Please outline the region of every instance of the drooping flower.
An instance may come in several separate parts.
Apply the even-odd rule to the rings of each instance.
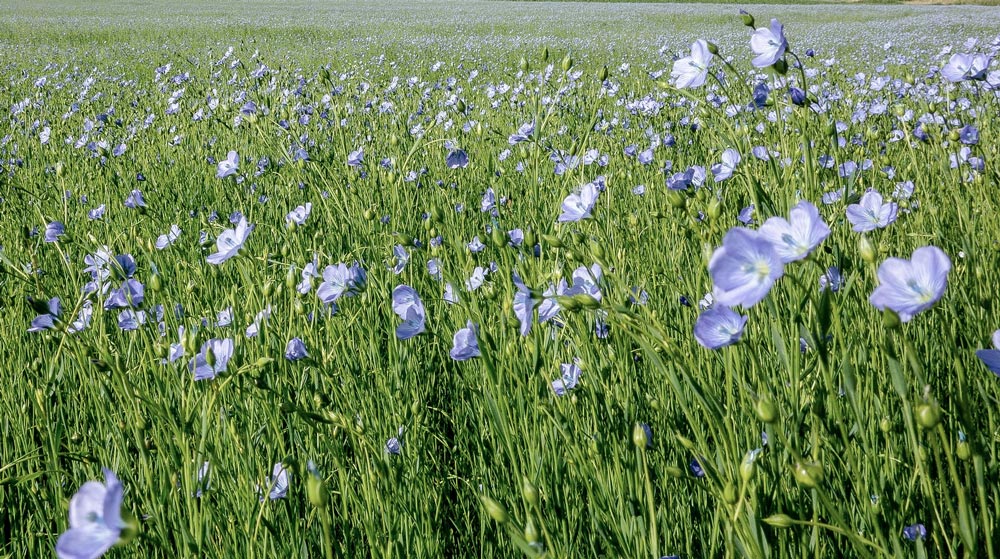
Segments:
[[[748,317],[740,314],[723,305],[716,305],[701,313],[696,321],[694,328],[694,335],[699,344],[708,349],[716,350],[738,342],[742,336]]]
[[[290,361],[296,361],[308,357],[308,353],[304,343],[299,337],[294,337],[286,344],[285,355],[286,359]]]
[[[533,298],[531,291],[523,282],[515,270],[512,274],[513,282],[517,290],[514,296],[513,305],[514,312],[519,321],[520,325],[519,331],[522,336],[527,336],[531,329],[533,316],[533,310],[536,302]]]
[[[134,188],[124,202],[124,207],[131,209],[138,209],[147,207],[141,190],[135,189]]]
[[[268,499],[275,500],[285,498],[288,492],[290,475],[282,463],[279,462],[274,464],[271,477],[268,480]],[[265,498],[262,494],[258,497],[262,503]],[[262,493],[260,489],[258,486],[258,492]]]
[[[241,216],[239,221],[234,229],[225,229],[219,236],[217,240],[217,248],[218,252],[207,257],[207,262],[211,264],[219,265],[236,255],[243,246],[250,234],[254,230],[254,225],[248,224],[245,217]]]
[[[821,292],[828,288],[835,293],[840,289],[842,282],[842,275],[840,269],[835,266],[831,266],[827,270],[819,279],[819,286]]]
[[[575,388],[578,383],[579,378],[582,371],[578,365],[575,363],[564,363],[560,365],[561,373],[560,378],[552,381],[551,384],[553,392],[558,396],[563,396],[567,390]]]
[[[399,340],[407,340],[425,331],[425,323],[426,319],[424,306],[418,294],[412,287],[405,285],[399,285],[392,292],[392,306],[394,313],[404,321],[396,329],[396,335]]]
[[[229,151],[226,158],[218,163],[217,168],[217,178],[222,179],[235,174],[238,170],[240,158],[236,151]]]
[[[446,164],[448,168],[453,169],[464,168],[468,166],[469,160],[467,153],[463,150],[459,149],[455,149],[448,154],[446,158]]]
[[[909,541],[915,541],[918,539],[925,539],[927,535],[926,527],[922,524],[919,523],[904,527],[902,536]]]
[[[783,276],[783,263],[773,244],[758,232],[740,227],[729,229],[723,240],[723,245],[715,250],[709,262],[709,271],[714,284],[714,299],[723,305],[750,307],[762,300],[770,290],[776,280]]]
[[[894,202],[884,203],[882,195],[874,190],[869,190],[862,197],[858,204],[852,204],[847,207],[846,212],[847,218],[853,225],[852,229],[857,232],[865,232],[886,227],[897,219],[898,205]]]
[[[457,361],[465,361],[477,357],[481,355],[476,335],[476,325],[469,320],[465,328],[458,330],[455,334],[453,340],[453,347],[450,352],[450,356]]]
[[[69,529],[60,536],[57,542],[56,551],[59,559],[96,559],[118,542],[127,524],[122,516],[123,487],[114,473],[108,469],[103,469],[105,483],[90,480],[84,484],[71,499],[69,507]]]
[[[388,439],[384,446],[384,453],[388,455],[400,455],[402,451],[402,438],[405,431],[404,427],[400,426],[397,431],[397,436]]]
[[[788,44],[783,32],[783,25],[776,19],[772,19],[769,28],[760,28],[755,31],[751,37],[751,48],[756,57],[752,60],[752,64],[758,68],[765,68],[773,65],[783,56],[787,49]]]
[[[61,314],[62,310],[60,298],[55,296],[46,303],[45,308],[48,312],[42,313],[35,317],[31,322],[28,332],[39,332],[45,330],[56,329],[56,322]]]
[[[595,183],[587,183],[582,186],[579,191],[572,193],[566,197],[562,203],[562,212],[557,221],[560,222],[574,222],[591,217],[591,213],[598,197],[598,191]]]
[[[60,237],[65,234],[65,228],[64,224],[58,221],[54,221],[46,224],[44,235],[44,241],[47,243],[53,243],[58,241]]]
[[[943,294],[947,286],[947,278],[951,268],[951,262],[947,255],[939,248],[934,246],[925,246],[915,250],[910,260],[899,258],[889,258],[880,265],[877,273],[879,285],[870,296],[869,300],[872,305],[881,310],[889,309],[897,313],[902,322],[908,322],[917,314],[931,307]]]
[[[516,133],[510,135],[508,139],[510,145],[514,145],[528,140],[533,134],[535,130],[535,125],[534,121],[529,123],[525,123],[521,125]]]
[[[690,55],[674,62],[671,74],[675,86],[680,89],[701,87],[706,79],[713,54],[709,51],[708,43],[704,40],[700,39],[692,43]]]
[[[805,258],[825,239],[829,236],[831,230],[823,221],[816,206],[807,201],[801,201],[791,210],[788,221],[781,217],[770,217],[759,229],[761,235],[773,244],[783,263],[788,263]]]

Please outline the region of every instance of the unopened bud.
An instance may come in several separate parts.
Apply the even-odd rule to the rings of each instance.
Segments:
[[[870,264],[874,263],[877,257],[877,253],[875,248],[867,236],[861,236],[858,242],[858,247],[860,255],[865,262]]]
[[[539,493],[537,487],[526,477],[522,477],[522,496],[529,505],[533,507],[538,507],[539,503]]]
[[[778,528],[787,528],[791,526],[795,523],[791,517],[785,514],[775,514],[762,520],[769,525]]]
[[[916,418],[919,425],[927,429],[935,428],[941,420],[941,412],[940,408],[936,402],[918,405],[916,411]]]
[[[793,467],[793,474],[797,482],[801,485],[808,488],[815,488],[822,482],[823,476],[823,468],[819,463],[815,462],[806,463],[798,462]]]
[[[755,405],[755,410],[760,420],[765,423],[770,424],[776,420],[778,415],[776,407],[772,399],[767,396],[761,397],[763,398],[758,399]]]
[[[480,499],[488,515],[496,522],[502,524],[506,523],[509,517],[506,508],[498,502],[487,496],[481,496]]]

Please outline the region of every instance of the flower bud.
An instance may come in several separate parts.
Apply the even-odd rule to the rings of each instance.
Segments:
[[[791,526],[795,523],[791,517],[785,514],[775,514],[762,520],[769,525],[778,528],[787,528]]]
[[[519,62],[519,66],[521,70],[526,72],[529,68],[529,66],[528,62],[526,58],[522,57]]]
[[[159,292],[162,288],[162,282],[159,274],[154,274],[150,279],[149,283],[151,290],[155,292]]]
[[[862,235],[858,242],[858,249],[862,259],[867,263],[872,264],[874,263],[877,257],[876,249],[867,237],[867,236]]]
[[[549,246],[556,248],[560,248],[564,246],[561,240],[558,236],[552,235],[548,235],[544,234],[540,236],[544,242]]]
[[[963,440],[958,443],[956,449],[956,453],[959,459],[966,461],[971,458],[971,448],[968,442]]]
[[[644,450],[650,442],[645,426],[640,423],[636,423],[633,429],[632,440],[634,445],[641,450]]]
[[[119,538],[115,545],[125,545],[131,542],[139,534],[139,527],[137,518],[135,516],[130,510],[122,509],[120,513],[121,522],[123,526],[119,535]]]
[[[549,51],[547,47],[548,46],[544,46],[540,54],[540,59],[541,57],[542,62],[546,62],[548,60],[549,56]]]
[[[311,504],[317,508],[323,508],[329,503],[329,496],[323,480],[311,471],[307,478],[307,496]]]
[[[609,71],[607,65],[604,65],[601,71],[599,72],[598,77],[601,82],[603,82],[607,80],[609,76]]]
[[[675,208],[679,209],[684,208],[687,202],[687,198],[683,194],[682,192],[675,190],[669,190],[667,194],[667,198],[670,205]]]
[[[506,508],[498,502],[487,496],[484,495],[479,497],[488,515],[496,522],[502,524],[506,523],[509,517]]]
[[[209,366],[214,368],[216,361],[216,357],[211,347],[210,346],[206,348],[205,354],[205,358],[206,362]]]
[[[539,531],[532,517],[528,514],[524,529],[524,539],[530,544],[534,544],[540,541],[540,536]]]
[[[467,107],[466,106],[465,102],[461,99],[459,99],[456,103],[455,107],[458,112],[460,113],[464,113]]]
[[[719,55],[719,50],[717,46],[714,42],[708,41],[707,42],[707,47],[709,52],[713,55]]]
[[[898,329],[901,325],[901,321],[897,313],[890,309],[886,309],[883,313],[883,322],[886,329],[891,330]]]
[[[739,467],[739,472],[741,479],[744,483],[748,483],[753,477],[755,473],[755,460],[760,451],[750,450],[745,456]]]
[[[737,491],[735,485],[731,482],[727,482],[727,483],[723,490],[723,498],[725,502],[729,505],[735,505],[738,499]]]
[[[573,61],[568,52],[564,57],[561,62],[561,67],[564,72],[568,72],[573,66]]]
[[[713,199],[709,205],[707,210],[707,214],[710,219],[714,220],[718,219],[721,214],[721,202],[717,199]]]
[[[580,306],[578,301],[574,297],[570,296],[557,296],[555,298],[560,308],[565,310],[568,312],[575,312],[579,310]]]
[[[766,424],[770,424],[777,420],[778,415],[776,407],[772,399],[768,396],[764,396],[757,400],[755,404],[755,410],[759,419]]]
[[[538,507],[539,503],[539,493],[537,488],[526,476],[522,478],[522,495],[525,501],[532,507]]]
[[[593,310],[600,308],[601,304],[596,298],[588,294],[577,294],[572,297],[578,305],[586,309]]]
[[[819,463],[815,462],[804,463],[798,461],[793,467],[793,473],[797,482],[804,487],[811,488],[815,488],[822,482],[823,476],[823,468]]]
[[[755,28],[755,22],[754,17],[750,14],[742,10],[741,14],[741,18],[744,25],[751,28]]]
[[[928,429],[936,427],[940,421],[941,417],[941,411],[939,405],[935,402],[923,404],[917,406],[915,411],[918,424],[922,427]]]
[[[781,75],[785,75],[787,73],[788,67],[787,61],[783,57],[774,63],[773,67],[776,72]]]

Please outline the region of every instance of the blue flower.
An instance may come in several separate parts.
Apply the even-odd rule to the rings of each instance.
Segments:
[[[709,271],[714,284],[714,299],[724,305],[750,307],[761,301],[768,293],[776,280],[783,276],[783,263],[773,244],[760,233],[740,227],[730,229],[724,237],[722,246],[715,250],[709,262]]]
[[[708,43],[700,38],[691,45],[690,55],[675,61],[672,68],[671,75],[675,86],[680,89],[701,87],[706,80],[713,55],[709,50]]]
[[[115,474],[110,469],[104,469],[105,483],[89,481],[84,484],[71,499],[69,506],[69,529],[60,536],[56,545],[56,551],[59,559],[97,559],[119,541],[122,530],[128,526],[121,515],[124,489]]]
[[[298,206],[286,215],[286,225],[290,226],[293,224],[299,226],[303,225],[310,215],[312,207],[311,203],[308,202],[304,205]]]
[[[852,229],[857,232],[865,232],[886,227],[897,219],[898,206],[895,202],[883,203],[883,196],[875,190],[869,190],[862,197],[859,203],[849,205],[846,210],[847,219],[853,224]]]
[[[124,202],[124,207],[131,209],[138,209],[147,207],[143,195],[141,191],[135,188],[129,195]]]
[[[801,201],[791,210],[788,221],[781,217],[770,217],[759,229],[761,236],[770,241],[774,246],[783,263],[788,263],[805,258],[825,239],[829,236],[831,230],[823,221],[816,206],[806,201]]]
[[[60,221],[55,221],[47,224],[45,228],[44,239],[45,243],[53,243],[58,241],[60,237],[65,234],[65,227]]]
[[[278,462],[273,465],[272,474],[268,481],[269,490],[268,495],[269,500],[275,500],[285,498],[289,488],[289,481],[290,475],[282,463]],[[264,496],[260,494],[260,501],[264,502]],[[260,492],[259,486],[257,491]]]
[[[465,361],[477,357],[481,355],[476,336],[476,325],[468,320],[466,327],[459,330],[455,333],[453,340],[453,347],[450,352],[450,356],[457,361]]]
[[[694,335],[699,344],[706,348],[714,350],[733,344],[739,341],[743,333],[748,317],[737,313],[724,305],[717,305],[701,313],[696,321],[694,328]]]
[[[335,266],[331,265],[326,267],[323,272],[323,280],[317,291],[317,297],[325,304],[332,304],[342,296],[355,296],[365,288],[367,281],[367,276],[365,270],[361,268],[359,264],[355,262],[349,269],[345,263],[340,263]]]
[[[364,157],[364,148],[363,147],[351,152],[348,157],[347,162],[348,165],[354,167],[359,167],[362,165]]]
[[[217,178],[222,179],[235,174],[238,170],[240,158],[236,151],[229,151],[226,158],[218,163],[217,168]]]
[[[514,312],[519,321],[520,325],[519,331],[522,336],[527,336],[532,326],[533,310],[536,303],[529,288],[525,285],[516,271],[512,273],[512,279],[517,291],[514,296],[513,305]]]
[[[203,344],[199,353],[189,363],[189,368],[194,375],[194,380],[212,379],[218,374],[227,371],[227,365],[233,354],[234,345],[232,339],[210,339]]]
[[[293,362],[308,357],[308,353],[304,343],[299,337],[294,337],[286,344],[285,355],[286,359]]]
[[[992,341],[994,349],[985,349],[977,350],[976,353],[977,357],[985,364],[990,371],[999,376],[1000,376],[1000,330],[993,332]]]
[[[575,363],[564,363],[560,365],[561,374],[560,378],[552,381],[551,384],[553,392],[558,396],[563,396],[567,390],[571,390],[577,386],[579,378],[582,372],[579,366]]]
[[[446,158],[446,165],[451,169],[464,168],[468,166],[469,160],[467,153],[463,150],[459,149],[455,149],[448,154]]]
[[[910,541],[915,541],[918,539],[926,539],[927,533],[925,526],[923,524],[918,523],[903,528],[903,537]]]
[[[406,285],[399,285],[392,292],[392,306],[394,313],[404,322],[396,328],[396,335],[399,340],[407,340],[425,331],[425,323],[426,319],[424,307],[417,292],[411,287]]]
[[[218,265],[235,256],[243,246],[250,234],[254,230],[254,225],[248,224],[245,217],[241,217],[238,223],[234,229],[226,229],[219,236],[217,240],[217,253],[210,255],[206,259],[208,263]]]
[[[28,332],[39,332],[45,330],[55,329],[57,322],[62,310],[61,305],[61,301],[57,296],[48,301],[44,308],[49,312],[40,314],[32,320]]]
[[[889,258],[882,263],[877,272],[879,285],[870,296],[869,300],[872,305],[881,310],[890,309],[897,313],[902,322],[908,322],[917,314],[931,307],[943,294],[947,286],[947,278],[951,268],[951,261],[942,250],[934,246],[925,246],[915,250],[910,260],[898,258]]]
[[[776,19],[772,19],[769,28],[761,28],[756,30],[751,37],[751,48],[756,57],[752,60],[752,64],[758,68],[763,68],[774,65],[784,54],[788,47],[788,44],[783,32],[783,25]]]
[[[730,178],[741,160],[741,156],[737,150],[730,148],[724,151],[721,157],[722,161],[712,166],[711,170],[715,182],[721,182]]]
[[[580,188],[579,192],[572,193],[566,197],[562,203],[562,212],[557,221],[560,222],[574,222],[591,217],[591,213],[598,197],[598,191],[595,183],[587,183]]]
[[[155,244],[157,250],[163,250],[174,243],[179,237],[182,231],[176,224],[172,224],[169,233],[158,236],[157,240]]]

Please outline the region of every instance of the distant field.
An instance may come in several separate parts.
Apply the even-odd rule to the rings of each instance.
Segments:
[[[545,558],[731,559],[1000,557],[1000,201],[1000,9],[981,6],[802,4],[257,0],[0,0],[0,559]]]

